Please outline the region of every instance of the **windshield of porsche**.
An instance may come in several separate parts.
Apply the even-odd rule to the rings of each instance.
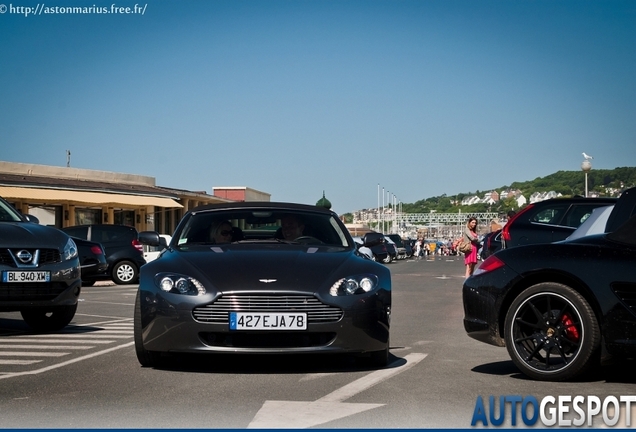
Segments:
[[[193,212],[179,228],[175,234],[178,246],[201,244],[253,243],[262,242],[289,244],[303,244],[351,247],[349,236],[343,229],[341,223],[330,214],[266,209],[267,210],[223,210]]]

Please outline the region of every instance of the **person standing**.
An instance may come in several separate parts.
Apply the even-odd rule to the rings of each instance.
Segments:
[[[465,232],[464,230],[463,240],[469,241],[472,247],[470,252],[465,254],[464,261],[465,261],[466,271],[465,277],[467,278],[473,274],[477,260],[477,253],[479,242],[477,231],[477,219],[473,217],[470,217],[467,222]]]
[[[421,247],[421,239],[420,241],[419,237],[415,243],[415,248],[414,257],[418,259],[420,259]]]

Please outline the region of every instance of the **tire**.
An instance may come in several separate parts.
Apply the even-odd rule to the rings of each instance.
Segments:
[[[505,320],[504,335],[507,349],[513,362],[524,374],[534,379],[544,381],[561,381],[570,380],[585,373],[600,361],[601,345],[600,328],[596,317],[588,302],[576,291],[565,285],[554,283],[540,283],[524,291],[512,302]]]
[[[57,331],[67,326],[72,321],[77,309],[77,304],[69,306],[57,306],[49,308],[39,308],[27,309],[20,311],[23,319],[30,328],[36,331]]]
[[[160,365],[160,353],[146,350],[143,345],[141,318],[140,293],[138,291],[135,303],[134,314],[134,338],[135,350],[137,358],[142,367],[152,367]]]
[[[382,259],[382,263],[387,264],[391,263],[392,259],[391,255],[389,254],[388,253],[386,257]]]
[[[129,261],[121,261],[116,263],[112,270],[111,275],[112,279],[115,283],[120,285],[127,284],[133,284],[137,282],[138,278],[138,270],[137,266],[133,263]]]

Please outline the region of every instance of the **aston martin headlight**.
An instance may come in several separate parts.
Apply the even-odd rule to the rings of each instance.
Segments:
[[[332,296],[351,295],[362,294],[370,292],[378,286],[378,279],[376,275],[370,274],[362,274],[340,279],[334,283],[330,289],[330,293]]]
[[[206,294],[205,287],[196,279],[183,275],[162,273],[155,276],[155,281],[157,285],[162,291],[177,294],[197,296]]]
[[[62,257],[63,261],[67,261],[72,259],[78,256],[78,249],[74,241],[70,238],[69,238],[63,249],[62,253]]]

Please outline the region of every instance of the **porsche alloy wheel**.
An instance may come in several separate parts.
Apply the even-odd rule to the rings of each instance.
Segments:
[[[567,286],[554,283],[540,283],[522,292],[512,303],[506,317],[504,332],[507,350],[516,366],[525,374],[534,379],[556,381],[569,380],[587,371],[600,357],[600,329],[594,313],[587,301],[578,292]]]

